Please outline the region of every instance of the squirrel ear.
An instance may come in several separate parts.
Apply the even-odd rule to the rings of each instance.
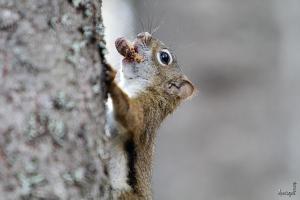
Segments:
[[[182,100],[183,100],[191,96],[194,92],[194,86],[189,80],[185,79],[183,80],[177,80],[177,82],[172,82],[167,85],[167,92],[170,94],[179,96]]]

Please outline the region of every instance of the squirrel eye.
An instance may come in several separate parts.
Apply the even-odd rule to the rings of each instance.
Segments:
[[[170,53],[167,49],[165,49],[160,51],[159,51],[157,55],[157,58],[160,64],[164,66],[167,65],[171,64],[173,60],[172,61],[172,57]]]

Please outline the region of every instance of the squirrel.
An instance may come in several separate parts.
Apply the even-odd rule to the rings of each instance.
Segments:
[[[116,40],[115,45],[118,52],[124,57],[119,75],[120,79],[118,83],[115,79],[117,73],[109,64],[105,72],[107,91],[109,95],[106,104],[106,123],[105,132],[110,141],[111,156],[108,162],[107,167],[113,193],[113,199],[128,200],[152,200],[152,194],[151,186],[152,164],[156,134],[157,130],[164,119],[175,110],[180,103],[194,94],[195,88],[191,81],[185,76],[177,63],[174,53],[170,51],[167,46],[147,32],[143,32],[138,34],[136,38],[132,43],[123,37]]]

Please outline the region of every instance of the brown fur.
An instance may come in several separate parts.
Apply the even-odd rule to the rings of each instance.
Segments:
[[[154,149],[156,134],[158,128],[167,115],[171,114],[184,98],[190,96],[194,89],[193,85],[187,80],[180,70],[171,66],[160,67],[156,64],[159,69],[159,75],[154,77],[152,82],[153,84],[142,92],[135,98],[129,98],[127,94],[113,81],[116,73],[112,68],[108,68],[107,74],[108,79],[107,83],[109,92],[112,99],[116,118],[128,132],[128,138],[125,144],[126,149],[130,154],[128,163],[131,171],[129,173],[129,179],[131,190],[121,192],[119,196],[119,200],[134,200],[143,199],[148,200],[152,199],[151,183],[152,171],[152,164]],[[154,55],[163,44],[153,38],[150,45]],[[155,59],[157,58],[153,58],[153,63],[157,63]]]

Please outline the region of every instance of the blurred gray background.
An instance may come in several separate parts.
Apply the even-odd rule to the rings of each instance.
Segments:
[[[133,39],[142,29],[140,21],[147,27],[152,23],[152,28],[161,25],[154,35],[174,49],[183,70],[199,89],[198,95],[183,105],[163,123],[158,135],[154,167],[154,191],[155,199],[190,200],[254,200],[300,199],[300,75],[300,0],[294,0],[185,0],[139,0],[134,1],[112,0],[104,0],[104,16],[110,48],[109,58],[113,64],[117,64],[120,57],[115,51],[113,45],[116,38],[122,35]],[[292,191],[292,182],[299,182],[296,196],[278,196],[278,190]]]

